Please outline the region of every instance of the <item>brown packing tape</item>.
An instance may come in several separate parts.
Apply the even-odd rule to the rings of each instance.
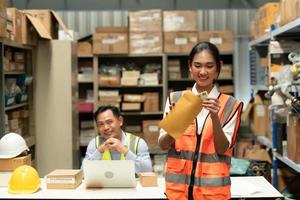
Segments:
[[[32,15],[26,14],[26,16],[34,27],[38,33],[41,38],[47,39],[51,39],[51,36],[50,35],[44,26],[40,21],[40,20],[36,18],[31,16]]]
[[[196,95],[191,92],[193,91],[185,91],[178,101],[165,118],[160,121],[159,126],[164,129],[167,133],[171,135],[173,138],[178,139],[192,122],[201,110],[202,108],[202,102],[201,98]]]

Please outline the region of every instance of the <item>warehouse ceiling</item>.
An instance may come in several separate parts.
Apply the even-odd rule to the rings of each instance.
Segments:
[[[205,9],[254,9],[259,7],[265,3],[270,2],[278,2],[278,0],[214,0],[9,0],[10,6],[19,8],[20,9],[42,9],[65,10],[130,10],[153,9],[200,9],[198,10]]]

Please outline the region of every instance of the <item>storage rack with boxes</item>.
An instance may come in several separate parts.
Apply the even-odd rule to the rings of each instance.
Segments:
[[[27,46],[6,40],[1,40],[1,51],[3,56],[1,60],[1,123],[1,134],[12,132],[18,133],[24,137],[33,154],[34,152],[35,137],[33,123],[34,125],[32,112],[33,106],[33,93],[32,76],[34,78],[32,64],[32,47]],[[34,160],[34,153],[31,158]]]
[[[296,11],[297,7],[295,3],[300,1],[291,1],[281,1],[280,7],[278,3],[268,4],[259,9],[252,24],[257,24],[259,19],[266,17],[268,19],[263,21],[272,21],[258,31],[252,29],[254,39],[250,43],[250,65],[252,92],[271,90],[274,80],[281,78],[277,86],[282,87],[281,82],[289,79],[281,77],[282,72],[291,66],[291,62],[288,58],[289,52],[299,51],[300,43],[298,42],[300,30],[300,24],[299,15]],[[294,174],[296,178],[300,172],[299,151],[299,141],[297,141],[297,136],[299,132],[299,121],[300,117],[292,111],[291,107],[285,107],[289,114],[280,115],[280,111],[285,104],[280,103],[277,95],[276,99],[272,97],[272,101],[267,104],[258,104],[263,106],[260,110],[264,112],[255,113],[261,122],[255,120],[253,126],[257,141],[266,146],[272,149],[273,159],[273,185],[277,188],[283,191],[287,188],[296,188],[295,177],[290,178],[291,182],[284,186],[281,180],[283,176],[282,172],[279,167],[289,167],[295,171],[288,174]],[[270,29],[272,24],[276,26],[275,19],[277,15],[281,16],[280,22],[274,30]],[[291,90],[292,94],[299,98],[299,92]],[[297,81],[290,83],[297,89]],[[294,72],[295,76],[298,73],[296,68]],[[263,125],[268,124],[268,129]],[[274,16],[274,9],[277,11]],[[265,29],[269,29],[266,34]],[[283,166],[279,165],[283,162]],[[271,13],[269,15],[264,13]]]
[[[95,101],[94,100],[94,59],[92,51],[92,35],[79,39],[77,47],[78,77],[78,84],[79,106],[79,127],[80,155],[81,159],[84,156],[87,144],[95,136],[94,117],[93,119],[94,105]]]

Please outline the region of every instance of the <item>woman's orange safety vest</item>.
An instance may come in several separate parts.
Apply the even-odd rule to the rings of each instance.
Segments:
[[[243,103],[228,95],[220,94],[218,98],[221,105],[218,115],[223,128],[227,124],[234,115],[238,112],[238,115],[232,139],[231,145],[226,152],[222,155],[217,154],[215,149],[213,136],[214,137],[212,121],[209,114],[206,118],[200,136],[197,132],[198,128],[197,120],[194,120],[192,124],[188,127],[181,137],[171,146],[168,152],[168,156],[166,176],[166,189],[167,197],[171,200],[208,200],[206,199],[220,200],[231,199],[230,186],[230,167],[232,152],[232,147],[234,143],[239,126]],[[184,91],[171,93],[170,98],[170,103],[175,103]]]

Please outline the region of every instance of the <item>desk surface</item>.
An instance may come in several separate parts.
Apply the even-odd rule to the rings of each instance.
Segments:
[[[90,189],[86,189],[84,182],[79,186],[75,189],[63,189],[59,190],[55,189],[46,189],[46,185],[43,179],[40,190],[33,194],[29,194],[13,195],[8,193],[8,189],[5,187],[0,187],[0,199],[67,199],[166,199],[164,194],[165,186],[164,178],[158,178],[158,187],[143,187],[138,183],[136,188],[120,188]],[[232,191],[232,198],[282,198],[283,196],[263,177],[256,177],[231,177],[232,183],[231,189]],[[245,190],[245,188],[251,188],[251,187],[256,190]],[[242,191],[240,188],[244,188]]]

